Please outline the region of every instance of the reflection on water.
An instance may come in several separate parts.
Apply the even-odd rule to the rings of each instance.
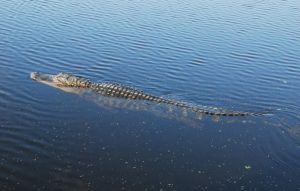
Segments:
[[[299,117],[300,57],[300,6],[297,0],[281,1],[259,1],[249,0],[241,2],[193,1],[107,1],[47,1],[5,0],[0,2],[0,153],[0,190],[256,190],[296,190],[300,188],[300,159]],[[51,73],[64,72],[78,74],[95,81],[112,81],[138,88],[155,95],[160,95],[176,100],[184,100],[193,104],[247,111],[273,110],[273,115],[261,117],[231,118],[217,118],[193,113],[164,105],[115,99],[93,95],[77,96],[31,81],[27,75],[33,71]]]
[[[250,119],[257,115],[241,116],[234,117],[225,116],[227,117],[222,116],[206,114],[203,112],[196,112],[190,108],[181,107],[169,104],[161,103],[153,101],[140,100],[119,98],[117,97],[105,96],[97,92],[92,89],[84,88],[59,87],[62,91],[78,95],[86,100],[90,101],[96,104],[100,107],[109,110],[122,109],[139,112],[146,112],[163,118],[167,118],[171,120],[175,120],[186,123],[189,126],[199,128],[201,123],[200,121],[204,119],[204,118],[218,122],[221,120],[228,122],[234,122],[241,121],[244,123],[250,122],[251,124],[256,122]],[[197,107],[209,111],[216,112],[220,111],[227,112],[231,112],[225,110],[221,108],[216,108],[205,106],[193,105],[180,101],[175,101],[179,103],[183,103],[192,107]],[[265,123],[268,116],[272,116],[271,112],[264,114],[259,112],[257,116],[264,119]],[[165,98],[163,98],[169,100],[171,99]]]

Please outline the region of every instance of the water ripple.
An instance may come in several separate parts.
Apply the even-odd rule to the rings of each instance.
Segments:
[[[3,0],[1,4],[0,15],[0,128],[1,146],[0,175],[1,189],[46,189],[53,184],[55,188],[65,190],[81,189],[86,190],[97,188],[97,182],[108,184],[114,181],[120,183],[122,178],[117,174],[113,176],[112,169],[124,155],[142,153],[139,159],[147,163],[140,166],[155,166],[165,153],[161,149],[168,147],[165,152],[170,154],[173,148],[173,159],[167,158],[162,161],[172,161],[172,164],[159,163],[170,173],[159,181],[173,183],[168,177],[184,181],[171,166],[184,167],[180,174],[187,173],[191,187],[182,187],[174,185],[174,189],[181,190],[196,187],[194,180],[200,180],[197,173],[205,170],[201,184],[206,185],[208,181],[218,185],[227,185],[214,172],[223,168],[223,164],[236,160],[236,165],[240,165],[241,160],[247,161],[247,153],[257,157],[252,160],[258,167],[262,162],[266,167],[255,177],[263,183],[270,169],[280,188],[289,189],[281,181],[292,180],[299,175],[299,114],[300,70],[299,59],[300,18],[297,1],[247,1],[242,3],[205,1],[178,1],[174,2],[142,1],[126,1],[114,2],[110,0],[104,3],[93,1],[76,2],[63,0],[39,1]],[[191,116],[184,111],[177,111],[172,109],[127,102],[117,103],[110,99],[94,99],[87,101],[83,98],[48,87],[30,80],[28,74],[33,71],[39,71],[47,73],[67,72],[83,76],[94,81],[114,81],[138,88],[154,94],[185,101],[194,104],[248,111],[272,111],[269,117],[242,120],[208,119],[202,116],[195,116],[202,120],[194,120],[193,128],[182,128],[191,125],[181,122]],[[222,144],[225,138],[224,153],[213,150],[215,145]],[[193,148],[198,152],[190,152],[190,157],[182,156],[175,153],[185,153]],[[246,138],[240,142],[227,144],[226,140],[238,140],[242,137]],[[229,166],[236,174],[240,172],[240,166]],[[268,183],[266,188],[256,184],[257,189],[274,189]],[[229,158],[212,167],[217,160],[224,159],[225,154]],[[238,174],[246,180],[251,172]],[[212,155],[205,159],[199,150]],[[150,149],[151,142],[162,143]],[[152,169],[148,169],[147,174],[158,174]],[[249,134],[253,135],[255,142],[247,138]],[[190,162],[194,158],[200,159],[197,163]],[[200,142],[209,138],[212,143]],[[245,154],[236,158],[238,151]],[[211,161],[205,166],[199,166],[206,161]],[[294,189],[297,183],[289,183]],[[128,186],[122,189],[135,190]],[[136,144],[128,145],[134,139]],[[283,178],[279,176],[281,172],[285,173]],[[175,149],[171,143],[177,144]],[[107,145],[112,147],[106,151]],[[154,156],[158,152],[162,156]],[[158,189],[166,189],[161,185]],[[216,138],[222,133],[223,137]],[[96,107],[95,103],[103,107]],[[228,156],[229,151],[234,153]]]

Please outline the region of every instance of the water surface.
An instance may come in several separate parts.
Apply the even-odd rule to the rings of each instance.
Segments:
[[[300,3],[296,0],[257,1],[253,0],[238,1],[188,1],[184,0],[166,1],[145,0],[117,1],[93,1],[53,0],[49,1],[23,0],[2,0],[0,4],[0,178],[1,190],[286,190],[300,190],[300,180],[300,87]],[[135,87],[156,95],[202,105],[246,111],[272,111],[272,115],[263,117],[227,118],[218,118],[198,115],[160,105],[97,97],[83,97],[61,91],[30,80],[29,75],[32,71],[51,73],[66,72],[83,76],[94,81],[113,81]]]

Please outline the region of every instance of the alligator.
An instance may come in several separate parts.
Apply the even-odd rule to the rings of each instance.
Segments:
[[[92,82],[88,79],[70,74],[64,73],[59,73],[56,75],[49,74],[45,74],[38,72],[32,72],[30,75],[31,79],[35,80],[39,82],[44,83],[51,86],[59,88],[68,88],[85,89],[89,89],[94,91],[105,96],[115,97],[133,100],[143,100],[158,103],[162,103],[175,106],[181,108],[189,109],[194,112],[201,113],[209,115],[218,116],[257,116],[264,115],[264,113],[252,112],[232,111],[221,109],[210,109],[204,106],[196,106],[185,102],[168,99],[158,96],[152,95],[143,91],[136,89],[123,85],[115,83],[107,82],[98,83]]]

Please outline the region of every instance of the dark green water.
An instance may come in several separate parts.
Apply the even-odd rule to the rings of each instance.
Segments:
[[[0,7],[0,190],[288,190],[300,190],[300,184],[300,38],[300,4],[297,0],[285,1],[276,0],[212,1],[181,0],[167,1],[98,1],[52,0],[48,1],[26,0],[1,0]],[[66,72],[83,76],[94,81],[111,81],[121,83],[141,89],[150,93],[195,104],[246,111],[272,111],[272,115],[260,117],[228,118],[219,118],[196,114],[167,106],[135,101],[118,100],[95,95],[83,97],[61,91],[31,80],[28,75],[33,71],[51,73]]]

